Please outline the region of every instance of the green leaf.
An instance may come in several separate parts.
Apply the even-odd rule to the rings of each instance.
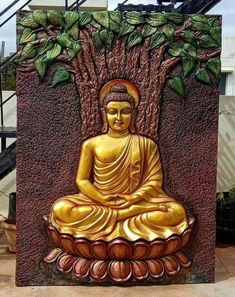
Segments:
[[[37,52],[33,45],[29,43],[30,44],[25,45],[25,46],[22,50],[20,54],[20,60],[22,61],[28,59],[34,58],[36,56]]]
[[[145,19],[141,13],[139,12],[128,12],[126,15],[126,20],[129,24],[134,25],[139,25],[145,23]]]
[[[94,20],[92,20],[90,24],[98,30],[101,30],[102,28],[102,26]]]
[[[19,45],[30,42],[36,40],[37,36],[34,32],[33,34],[32,31],[30,28],[25,28],[21,36],[19,41]]]
[[[41,80],[45,77],[47,69],[47,64],[44,58],[45,57],[41,58],[40,58],[35,61],[35,67],[38,74]]]
[[[184,82],[181,77],[177,76],[175,77],[171,80],[169,82],[170,87],[177,93],[183,97],[185,96],[185,87]]]
[[[208,60],[207,65],[207,67],[212,74],[214,74],[217,79],[219,79],[221,71],[221,63],[220,58],[216,57],[217,58],[212,58]]]
[[[80,12],[80,22],[79,20],[80,26],[84,26],[90,23],[91,23],[91,22],[93,18],[92,14],[88,12],[84,11],[85,12]]]
[[[119,24],[114,21],[111,19],[110,20],[110,24],[109,22],[110,28],[111,30],[117,33],[121,32],[120,31],[120,27]]]
[[[166,13],[165,16],[168,20],[176,24],[181,24],[183,21],[183,15],[179,13]]]
[[[93,32],[91,37],[94,45],[95,45],[95,46],[98,52],[99,51],[102,49],[103,45],[103,44],[99,31],[94,31],[96,32]]]
[[[67,30],[67,32],[69,35],[70,36],[75,40],[78,40],[79,36],[79,29],[77,21],[75,24],[70,27],[71,28]]]
[[[124,21],[123,20],[122,25],[120,29],[120,36],[123,36],[134,31],[135,27],[136,26],[133,26]]]
[[[165,38],[164,34],[160,33],[161,32],[157,32],[155,33],[151,36],[149,48],[149,50],[151,50],[157,47],[162,44],[165,40]]]
[[[122,16],[121,12],[115,11],[110,11],[109,13],[110,19],[114,21],[120,26],[122,22]]]
[[[81,44],[78,42],[76,42],[74,43],[72,48],[68,48],[67,51],[69,58],[72,59],[82,50]]]
[[[147,37],[152,35],[152,34],[156,33],[157,29],[156,27],[153,27],[148,24],[147,24],[143,26],[142,33],[143,37]]]
[[[188,76],[191,72],[195,66],[196,64],[196,60],[188,57],[183,57],[182,60],[182,65],[184,73],[184,77]]]
[[[200,36],[199,39],[200,43],[200,47],[205,48],[216,48],[218,47],[217,43],[211,36],[207,35],[203,34],[205,35]]]
[[[184,45],[184,49],[187,54],[193,58],[196,59],[197,55],[197,51],[195,46],[194,46],[189,43],[185,43]]]
[[[102,29],[104,30],[100,31],[100,35],[103,42],[107,49],[111,50],[112,49],[113,39],[114,41],[114,36],[113,32],[106,29]]]
[[[195,37],[193,33],[189,31],[184,31],[182,34],[183,40],[188,43],[190,43],[194,45],[195,45],[196,41]]]
[[[202,68],[198,70],[196,74],[196,78],[201,82],[206,84],[210,84],[211,82],[211,80],[209,76],[208,71],[204,68]]]
[[[163,26],[162,30],[165,35],[170,42],[172,42],[174,37],[175,29],[173,25],[171,24],[167,24]]]
[[[172,43],[168,51],[168,53],[172,56],[176,57],[181,56],[181,55],[183,51],[181,44],[177,43]]]
[[[53,43],[51,39],[49,38],[43,38],[40,43],[39,47],[38,48],[38,53],[41,55],[45,53],[45,52],[49,50],[53,47]]]
[[[33,13],[33,17],[36,22],[42,26],[45,27],[47,26],[47,16],[45,12],[41,10],[35,10]]]
[[[196,21],[190,20],[191,26],[190,25],[191,30],[196,31],[208,32],[210,30],[210,26],[207,24],[202,22],[198,22]]]
[[[39,25],[34,19],[32,14],[27,15],[21,22],[20,20],[19,24],[20,24],[25,27],[26,27],[30,28],[35,29],[39,27]]]
[[[52,48],[46,52],[47,56],[46,56],[48,61],[53,61],[56,57],[60,55],[62,49],[60,45],[56,43],[57,44],[54,44]]]
[[[212,17],[208,19],[208,24],[209,22],[210,27],[212,27],[217,19],[216,17]]]
[[[64,12],[64,16],[63,14],[65,21],[65,31],[67,31],[74,23],[78,21],[79,17],[79,16],[78,12],[71,11],[68,11]]]
[[[72,43],[70,39],[68,34],[66,33],[62,33],[62,34],[57,36],[56,39],[59,44],[64,47],[68,48],[72,48]]]
[[[147,18],[147,23],[152,26],[157,27],[163,25],[167,23],[167,20],[165,16],[161,13],[151,13],[148,19]]]
[[[109,15],[107,11],[96,11],[98,12],[93,12],[93,16],[96,21],[100,24],[107,29],[109,29]]]
[[[193,21],[202,23],[207,24],[208,24],[208,19],[205,15],[199,14],[194,14],[196,15],[192,15],[191,17]]]
[[[217,195],[217,201],[223,202],[221,201],[225,200],[224,193],[223,192],[219,192]]]
[[[54,75],[51,86],[54,87],[59,84],[63,82],[69,81],[71,79],[71,75],[67,68],[62,66],[58,67]]]
[[[63,17],[61,13],[56,11],[48,11],[47,14],[48,19],[49,23],[53,25],[54,26],[60,26],[64,27],[64,21]]]
[[[215,27],[210,30],[210,34],[212,38],[216,43],[219,48],[221,45],[221,27]]]
[[[129,51],[132,47],[133,47],[141,43],[143,39],[143,38],[142,34],[136,31],[132,32],[129,36],[128,41],[128,45],[127,47]]]

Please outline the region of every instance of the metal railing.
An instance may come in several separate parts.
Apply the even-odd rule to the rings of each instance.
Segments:
[[[145,5],[143,4],[125,4],[129,1],[128,0],[124,0],[124,2],[118,4],[118,7],[114,10],[120,10],[118,11],[124,12],[139,11],[148,13],[151,12],[178,12],[186,14],[202,13],[206,13],[207,12],[214,6],[220,2],[222,0],[156,0],[157,4],[156,5],[152,4]]]

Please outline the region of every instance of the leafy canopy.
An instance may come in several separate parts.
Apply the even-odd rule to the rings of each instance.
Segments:
[[[221,44],[221,31],[219,18],[215,16],[194,15],[186,16],[176,13],[153,13],[144,15],[138,12],[129,12],[124,15],[120,12],[109,12],[105,11],[87,12],[77,12],[69,11],[63,12],[38,10],[27,14],[18,21],[18,28],[21,32],[18,42],[19,48],[19,61],[25,63],[33,62],[37,72],[41,80],[45,77],[48,67],[62,55],[69,60],[73,60],[83,49],[82,39],[80,35],[81,30],[89,29],[90,38],[97,52],[105,50],[111,51],[115,43],[118,38],[125,38],[126,46],[128,51],[144,43],[147,38],[148,42],[148,48],[150,52],[164,45],[167,45],[167,52],[164,57],[164,59],[175,57],[180,60],[181,68],[181,73],[174,76],[169,81],[171,88],[181,96],[185,96],[185,88],[184,81],[187,76],[194,74],[198,81],[207,84],[217,83],[220,75],[220,61],[219,57],[214,57],[209,59],[204,64],[200,62],[198,56],[210,50],[214,50],[220,48]],[[60,66],[56,71],[52,83],[53,86],[71,79],[71,75],[68,68]]]

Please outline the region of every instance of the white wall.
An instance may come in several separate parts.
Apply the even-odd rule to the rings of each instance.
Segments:
[[[226,87],[226,91],[225,95],[231,96],[235,96],[235,37],[223,37],[222,40],[222,51],[221,56],[222,68],[222,72],[227,73]]]
[[[232,186],[235,182],[235,96],[220,96],[220,106],[219,127],[218,149],[217,182],[217,191],[228,191]]]
[[[220,103],[219,130],[218,149],[218,162],[217,185],[217,191],[226,191],[230,189],[235,182],[235,37],[222,37],[222,52],[221,56],[222,68],[222,72],[227,73],[225,93],[225,96],[221,96]]]
[[[65,6],[65,0],[51,0],[47,2],[48,1],[42,0],[33,0],[29,5],[30,9],[35,10],[35,9],[54,10],[64,10]],[[80,9],[83,10],[107,10],[107,6],[108,6],[107,0],[95,0],[97,1],[91,0],[87,0],[81,5]],[[74,0],[69,0],[68,3],[69,6],[73,4],[76,1]]]

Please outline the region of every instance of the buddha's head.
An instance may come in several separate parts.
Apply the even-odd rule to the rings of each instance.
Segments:
[[[114,132],[122,132],[128,130],[133,133],[135,132],[135,115],[136,117],[135,101],[133,97],[129,94],[125,85],[119,84],[115,84],[117,85],[112,86],[109,93],[106,94],[102,103],[102,108],[103,126],[102,133],[106,133],[110,127]]]

